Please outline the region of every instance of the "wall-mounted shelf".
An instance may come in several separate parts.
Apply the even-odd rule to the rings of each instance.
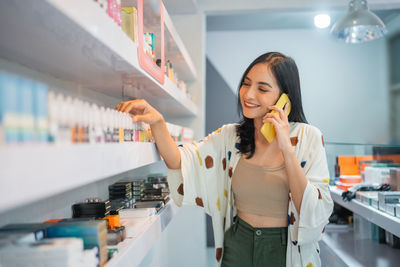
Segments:
[[[138,51],[137,46],[94,1],[86,0],[71,0],[67,1],[57,0],[17,1],[6,0],[0,2],[0,31],[3,35],[0,39],[0,56],[8,60],[16,62],[41,72],[49,74],[62,80],[72,81],[84,88],[89,88],[114,97],[121,98],[123,94],[123,84],[132,84],[138,97],[145,96],[147,100],[165,115],[178,116],[196,116],[197,110],[193,102],[186,97],[183,101],[180,96],[181,91],[175,86],[161,84],[140,67],[138,60]],[[169,103],[158,106],[158,103]]]
[[[87,144],[67,145],[63,146],[53,145],[36,145],[8,146],[0,148],[0,194],[2,197],[2,204],[0,207],[0,213],[18,206],[58,194],[78,187],[87,184],[143,166],[162,160],[154,143],[122,143],[120,144],[97,144],[93,145]]]
[[[173,218],[173,217],[177,212],[179,208],[170,200],[164,208],[156,215],[145,219],[140,218],[137,220],[146,220],[139,229],[136,230],[137,234],[132,238],[128,238],[124,241],[117,245],[119,253],[106,264],[107,267],[116,266],[120,267],[127,266],[138,266],[164,230]]]
[[[392,216],[373,207],[365,205],[356,199],[351,200],[350,202],[344,201],[341,196],[343,191],[338,189],[332,185],[330,188],[332,198],[334,202],[359,215],[389,232],[397,236],[400,236],[400,218]]]
[[[392,248],[386,244],[380,244],[370,239],[358,239],[352,227],[348,227],[348,230],[342,231],[330,230],[332,225],[328,225],[320,243],[321,253],[321,258],[325,266],[339,267],[346,266],[356,267],[369,266],[384,266],[393,267],[398,265],[398,249]]]
[[[173,60],[173,64],[174,68],[182,79],[189,82],[196,80],[197,75],[196,70],[187,50],[186,49],[173,24],[171,19],[167,11],[163,5],[163,12],[165,27],[166,34],[165,35],[165,48],[166,59]]]

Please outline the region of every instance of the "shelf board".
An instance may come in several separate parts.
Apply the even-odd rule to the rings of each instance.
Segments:
[[[354,199],[349,202],[343,200],[341,195],[343,191],[333,186],[330,186],[331,196],[334,202],[361,216],[367,220],[375,224],[389,232],[395,235],[400,237],[400,218],[392,216],[375,208],[371,206],[367,206],[356,199]]]
[[[399,251],[385,244],[379,244],[370,239],[359,239],[356,237],[352,228],[347,231],[330,231],[328,225],[320,243],[321,253],[333,255],[329,260],[329,262],[324,262],[327,266],[331,266],[335,267],[340,266],[350,266],[354,267],[363,266],[384,266],[391,267],[398,266],[398,256]]]
[[[0,213],[12,208],[57,194],[115,175],[162,160],[154,143],[119,143],[117,144],[99,144],[53,145],[36,145],[6,146],[0,148],[0,194],[2,198],[2,204],[0,208]]]
[[[128,238],[122,242],[117,245],[118,249],[118,254],[109,261],[106,265],[107,267],[116,266],[120,267],[127,266],[138,266],[153,246],[161,234],[173,218],[179,209],[171,199],[167,204],[157,215],[150,217],[148,221],[144,223],[142,228],[136,231],[139,232],[132,238]]]
[[[133,84],[138,96],[143,95],[152,105],[168,101],[169,105],[154,106],[163,114],[175,116],[194,116],[197,111],[193,102],[186,98],[183,103],[180,97],[180,91],[176,86],[170,88],[159,83],[140,67],[138,60],[137,45],[116,24],[96,2],[88,0],[83,1],[77,0],[56,0],[20,1],[5,0],[0,2],[0,31],[3,35],[0,39],[0,57],[16,62],[41,72],[49,74],[57,78],[73,82],[82,87],[92,89],[110,96],[121,98],[123,94],[123,84]]]

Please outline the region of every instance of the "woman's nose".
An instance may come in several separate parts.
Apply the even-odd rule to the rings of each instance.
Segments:
[[[247,99],[251,99],[255,97],[255,96],[256,89],[253,85],[249,87],[246,93],[246,97]]]

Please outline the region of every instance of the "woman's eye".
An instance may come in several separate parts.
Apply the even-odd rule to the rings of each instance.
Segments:
[[[268,90],[262,88],[258,88],[260,91],[266,93],[264,92],[268,92]]]
[[[242,86],[250,86],[250,84],[246,83],[242,83]]]

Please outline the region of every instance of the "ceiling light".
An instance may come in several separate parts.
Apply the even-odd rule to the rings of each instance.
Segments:
[[[314,23],[316,27],[321,28],[325,28],[329,26],[331,21],[331,19],[329,15],[327,14],[319,14],[314,17]]]
[[[334,24],[330,32],[334,39],[342,40],[347,43],[361,43],[373,40],[385,36],[383,35],[387,32],[386,27],[382,21],[373,13],[369,9],[366,0],[351,0],[349,4],[349,8],[347,14],[340,20]]]

